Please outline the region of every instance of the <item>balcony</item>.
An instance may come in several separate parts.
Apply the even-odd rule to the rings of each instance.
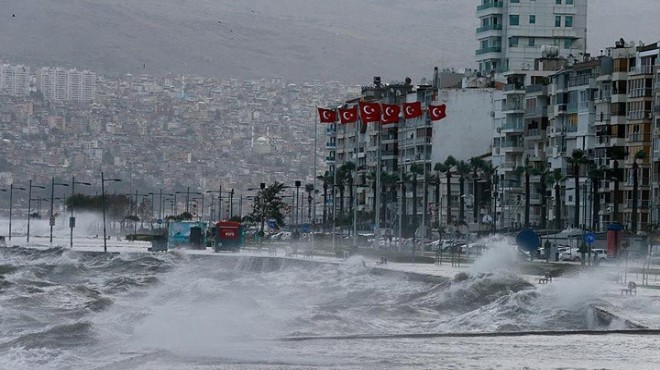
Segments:
[[[628,135],[628,142],[633,143],[638,143],[646,141],[644,133],[633,133]]]
[[[525,93],[525,89],[523,85],[522,84],[514,83],[512,84],[506,84],[504,89],[505,93],[508,92],[514,92],[518,93],[523,94]]]
[[[326,149],[334,149],[336,148],[336,144],[333,142],[329,142],[327,143],[326,144]]]
[[[581,76],[577,76],[569,78],[568,85],[570,87],[589,85],[591,81],[594,77],[591,75],[579,75]]]
[[[521,103],[508,103],[501,109],[503,109],[502,113],[507,114],[524,113],[525,109]]]
[[[547,117],[547,108],[545,107],[527,107],[525,110],[525,116],[528,117]]]
[[[325,158],[326,162],[335,162],[335,157],[333,156],[326,156]]]
[[[503,2],[495,1],[487,1],[482,4],[477,6],[477,12],[482,11],[493,8],[500,9],[503,7]]]
[[[492,47],[488,47],[476,50],[475,54],[478,55],[480,55],[490,53],[501,53],[501,46],[490,46]]]
[[[649,111],[629,111],[626,116],[628,120],[649,120],[653,118],[653,113]]]
[[[640,66],[636,66],[630,67],[629,72],[628,70],[629,75],[648,74],[653,74],[655,66],[653,65],[644,65]]]
[[[528,129],[527,132],[525,139],[540,139],[543,135],[544,137],[546,132],[545,130],[537,129]]]
[[[649,200],[638,200],[637,206],[638,210],[648,210],[649,208],[649,204],[650,204]],[[625,204],[627,209],[628,208],[631,209],[633,205],[633,203],[632,199],[627,199]]]
[[[498,130],[498,132],[506,133],[519,132],[523,132],[524,128],[522,122],[514,123],[516,122],[512,123],[506,123],[500,126]]]
[[[479,33],[490,31],[501,31],[502,29],[502,25],[500,24],[487,24],[489,25],[485,25],[476,29],[476,32]]]

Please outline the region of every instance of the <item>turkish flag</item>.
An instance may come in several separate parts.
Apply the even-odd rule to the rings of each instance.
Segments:
[[[355,107],[343,109],[341,108],[340,107],[339,112],[340,120],[341,124],[345,124],[352,123],[357,121],[358,113],[356,105]]]
[[[414,102],[410,103],[404,103],[403,110],[405,119],[410,119],[422,116],[422,109],[421,102]]]
[[[318,107],[318,111],[319,117],[321,123],[333,123],[337,121],[337,112],[331,109],[327,109]]]
[[[428,105],[428,108],[430,116],[431,121],[437,121],[442,119],[446,117],[446,105],[444,104],[443,104],[435,106],[436,105]]]
[[[359,102],[360,112],[363,123],[375,122],[379,122],[381,118],[380,105],[379,103],[373,103]]]
[[[384,104],[382,105],[383,113],[382,122],[383,124],[396,123],[399,121],[400,107],[399,105]]]

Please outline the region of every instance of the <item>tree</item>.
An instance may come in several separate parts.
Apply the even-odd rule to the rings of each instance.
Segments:
[[[254,203],[251,218],[254,220],[259,220],[264,221],[268,219],[274,219],[278,225],[285,225],[282,210],[285,206],[285,204],[282,200],[280,193],[284,192],[284,184],[282,183],[276,182],[260,191],[258,195],[254,199]]]
[[[632,232],[637,234],[638,228],[638,197],[639,183],[638,178],[639,166],[638,161],[642,162],[646,159],[646,154],[643,150],[639,150],[639,151],[635,153],[633,162],[632,166],[633,170],[633,184],[632,203],[631,224]]]
[[[580,221],[579,217],[580,213],[580,169],[582,165],[590,163],[588,159],[585,155],[584,151],[579,149],[574,149],[570,157],[567,157],[567,163],[571,166],[573,175],[575,182],[575,198],[574,221],[574,226],[578,227],[580,225]]]
[[[494,181],[498,167],[494,167],[491,162],[484,161],[484,164],[482,168],[482,174],[484,178],[486,183],[485,188],[490,191],[489,203],[488,204],[490,210],[492,207],[493,232],[496,228],[496,220],[497,212],[492,201],[497,199],[497,190],[496,181]]]
[[[540,178],[540,198],[541,204],[540,227],[542,229],[546,229],[547,225],[547,202],[546,193],[547,189],[548,177],[550,176],[551,172],[546,162],[541,162],[535,167],[531,170],[532,175],[539,176]]]
[[[473,218],[476,222],[480,222],[479,217],[479,211],[481,208],[482,194],[479,190],[479,183],[480,175],[484,169],[487,162],[481,158],[477,157],[473,157],[469,159],[469,164],[471,168],[472,172],[472,194],[474,198],[473,207]]]
[[[515,169],[515,173],[519,176],[524,175],[525,180],[524,185],[525,198],[524,217],[524,227],[529,229],[530,225],[529,221],[530,211],[530,174],[534,168],[529,164],[529,158],[527,157],[523,166],[519,166]]]
[[[418,175],[423,175],[424,169],[422,165],[417,163],[412,163],[409,170],[412,180],[411,179],[412,191],[412,217],[410,221],[410,226],[413,231],[413,236],[416,229],[418,224],[417,199],[417,189],[418,185],[417,178]]]
[[[620,176],[621,176],[619,169],[619,161],[624,159],[625,155],[625,151],[624,147],[620,146],[615,146],[609,149],[609,156],[613,162],[613,171],[612,175],[614,182],[614,195],[612,200],[613,206],[613,210],[612,221],[619,224],[619,185],[621,180]]]
[[[548,177],[548,181],[554,184],[554,192],[555,208],[554,213],[555,229],[561,230],[562,226],[561,217],[561,189],[561,182],[565,180],[565,176],[562,174],[560,169],[556,169],[550,173]]]
[[[465,221],[464,213],[465,209],[464,190],[465,192],[464,185],[466,176],[470,174],[470,168],[469,164],[462,160],[456,164],[456,169],[459,176],[459,189],[460,195],[459,202],[460,200],[459,219],[460,223],[464,223]]]
[[[597,230],[599,224],[598,220],[600,211],[600,200],[599,191],[600,181],[605,175],[609,171],[604,167],[599,167],[594,163],[592,162],[589,167],[588,176],[590,178],[591,182],[593,198],[592,199],[592,224],[591,226],[592,230]]]
[[[318,180],[322,181],[323,185],[323,223],[325,224],[327,221],[327,213],[328,187],[334,185],[334,175],[327,170],[323,175],[317,176]]]
[[[349,213],[352,213],[353,210],[354,198],[355,195],[353,191],[354,179],[353,174],[356,168],[355,164],[353,162],[349,161],[340,166],[340,170],[342,174],[343,181],[348,185],[349,195]]]
[[[308,219],[310,223],[313,223],[312,216],[312,205],[313,199],[314,199],[312,195],[315,191],[313,183],[307,183],[309,184],[305,184],[305,192],[307,193],[308,207]]]
[[[456,166],[457,161],[454,157],[450,155],[446,159],[443,163],[436,163],[435,170],[439,172],[444,173],[446,178],[446,196],[447,200],[446,205],[446,223],[447,225],[451,224],[452,220],[451,213],[451,178],[452,176],[451,171],[454,166]]]

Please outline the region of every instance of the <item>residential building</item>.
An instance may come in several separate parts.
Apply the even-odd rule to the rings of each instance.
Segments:
[[[587,0],[482,0],[475,11],[480,24],[475,33],[479,44],[475,57],[479,70],[483,74],[525,70],[532,70],[534,61],[538,57],[543,46],[555,46],[559,55],[569,59],[570,55],[580,57],[586,53]]]
[[[0,64],[0,94],[3,94],[15,96],[24,96],[29,94],[30,88],[30,68],[20,65]]]

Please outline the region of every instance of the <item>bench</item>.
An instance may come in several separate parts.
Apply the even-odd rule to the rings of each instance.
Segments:
[[[627,286],[627,288],[625,288],[621,289],[621,294],[624,295],[636,295],[636,290],[637,286],[635,282],[634,281],[630,281]]]
[[[552,277],[550,273],[546,273],[544,276],[544,277],[539,278],[539,284],[546,284],[552,282]]]

